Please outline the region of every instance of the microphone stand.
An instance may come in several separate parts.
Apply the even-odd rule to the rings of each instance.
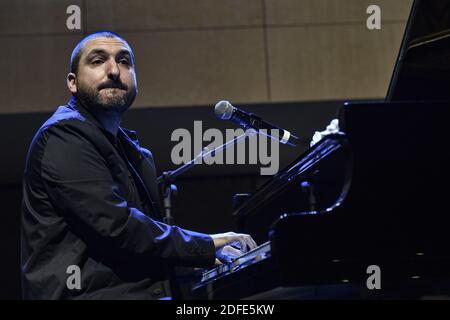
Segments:
[[[157,183],[161,186],[163,194],[164,210],[164,215],[163,222],[170,225],[173,225],[174,221],[172,213],[172,203],[173,197],[177,195],[178,189],[174,183],[176,178],[189,170],[197,164],[201,163],[201,161],[214,156],[234,145],[240,142],[246,138],[254,135],[258,132],[254,129],[251,128],[246,130],[244,134],[240,135],[229,141],[211,150],[206,147],[193,159],[175,170],[163,172],[161,176],[157,178]]]

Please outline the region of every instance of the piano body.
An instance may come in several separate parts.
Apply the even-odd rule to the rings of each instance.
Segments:
[[[193,286],[194,297],[204,299],[293,299],[398,298],[450,297],[450,233],[449,186],[450,142],[445,131],[448,121],[446,116],[449,103],[450,67],[450,19],[439,20],[450,7],[450,1],[415,1],[413,5],[386,101],[374,103],[346,103],[339,109],[339,121],[342,133],[328,136],[308,150],[288,167],[281,171],[236,208],[233,214],[241,232],[250,233],[261,246],[230,264],[204,272],[203,279]],[[381,290],[367,285],[376,272],[380,277]]]

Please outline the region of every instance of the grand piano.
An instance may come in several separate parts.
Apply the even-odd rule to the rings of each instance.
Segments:
[[[230,264],[204,271],[201,278],[193,287],[193,297],[201,299],[331,299],[450,298],[450,190],[449,186],[450,146],[446,131],[450,118],[446,118],[450,93],[450,1],[416,1],[413,4],[385,102],[367,103],[345,103],[338,111],[341,132],[328,136],[312,147],[236,207],[233,214],[240,231],[251,234],[261,245]]]

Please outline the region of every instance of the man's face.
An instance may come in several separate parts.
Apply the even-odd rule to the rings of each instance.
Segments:
[[[127,110],[134,100],[137,92],[137,85],[135,71],[131,54],[131,50],[127,44],[117,38],[98,37],[86,42],[83,48],[79,62],[77,75],[69,74],[68,79],[68,85],[70,90],[80,101],[85,106],[101,112],[115,112],[122,113]]]

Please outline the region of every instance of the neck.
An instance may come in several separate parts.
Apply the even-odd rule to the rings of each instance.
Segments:
[[[92,112],[97,119],[107,131],[116,136],[121,122],[121,114],[120,114],[116,112],[98,112],[97,110],[93,110]]]
[[[101,110],[97,110],[92,108],[85,107],[96,119],[107,131],[116,136],[122,119],[122,114],[118,112]],[[72,96],[71,101],[72,103],[76,104],[78,103],[84,106],[79,100]]]

